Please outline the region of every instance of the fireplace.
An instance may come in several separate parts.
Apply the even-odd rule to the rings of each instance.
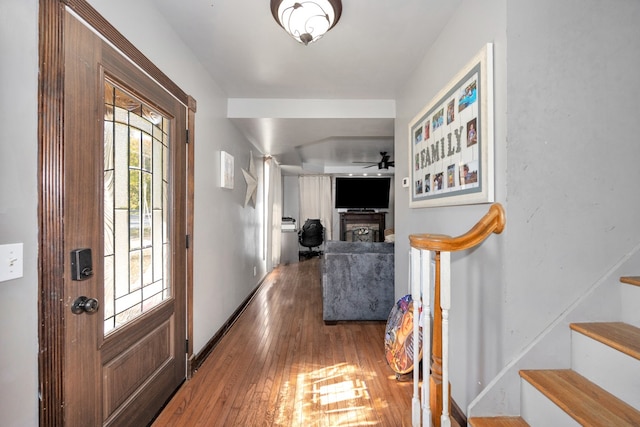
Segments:
[[[340,239],[344,241],[353,242],[361,241],[362,242],[380,242],[384,240],[385,218],[386,213],[366,212],[345,212],[340,214]]]
[[[349,224],[345,233],[345,241],[352,242],[375,242],[380,240],[378,238],[380,231],[377,224]]]

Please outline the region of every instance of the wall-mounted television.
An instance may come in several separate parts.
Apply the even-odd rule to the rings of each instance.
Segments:
[[[385,209],[389,208],[390,178],[386,177],[373,177],[369,178],[359,177],[336,177],[335,184],[335,208],[360,209]]]

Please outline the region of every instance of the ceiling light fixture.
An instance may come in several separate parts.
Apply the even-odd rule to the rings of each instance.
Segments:
[[[271,0],[271,11],[278,24],[284,28],[291,36],[299,42],[305,45],[314,42],[320,38],[336,24],[341,16],[342,8],[341,0],[315,0],[305,1],[283,0]]]

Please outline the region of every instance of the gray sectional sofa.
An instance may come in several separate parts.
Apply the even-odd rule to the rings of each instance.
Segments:
[[[328,324],[346,320],[386,320],[395,302],[394,279],[394,244],[382,242],[359,242],[327,241],[325,245],[324,257],[322,263],[323,309],[323,320]]]

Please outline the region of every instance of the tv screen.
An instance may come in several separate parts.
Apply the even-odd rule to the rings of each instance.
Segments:
[[[390,178],[370,178],[336,177],[335,188],[335,208],[361,209],[385,209],[389,207]]]

